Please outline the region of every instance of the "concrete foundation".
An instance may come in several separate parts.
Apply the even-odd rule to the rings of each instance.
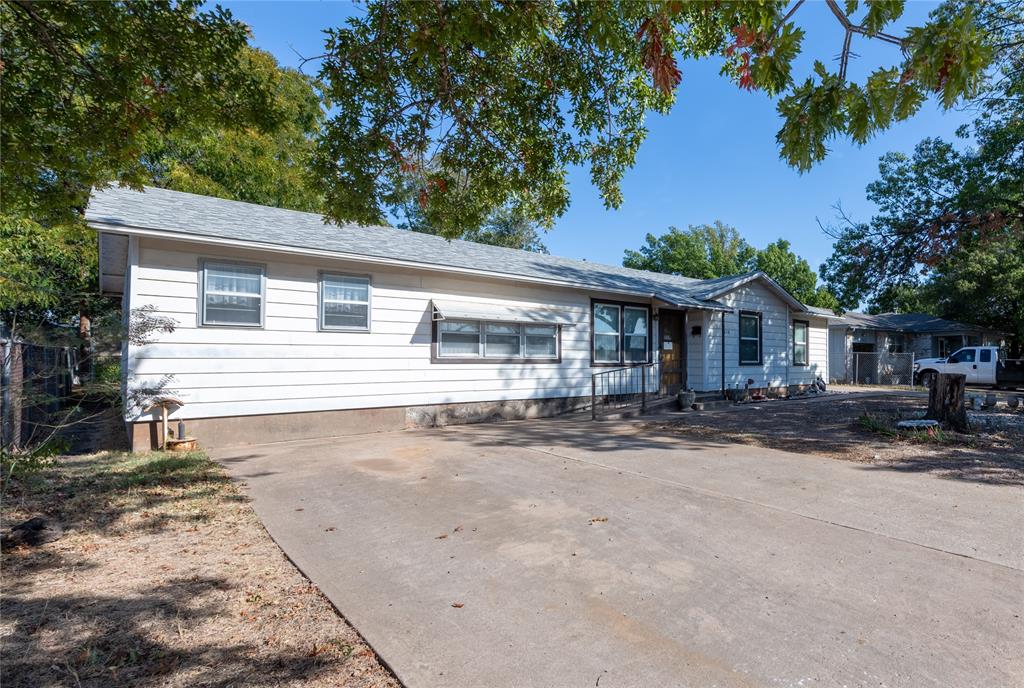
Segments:
[[[588,396],[562,398],[514,400],[403,407],[396,407],[191,419],[185,420],[187,434],[198,439],[201,448],[225,447],[292,440],[355,435],[404,429],[555,416],[586,407],[590,400]],[[161,423],[157,420],[129,423],[129,436],[132,451],[148,451],[159,447]],[[176,428],[177,420],[168,423],[172,429]]]

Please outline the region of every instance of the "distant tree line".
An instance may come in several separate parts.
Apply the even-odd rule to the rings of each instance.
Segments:
[[[691,226],[684,231],[672,226],[666,233],[659,236],[647,234],[644,246],[635,251],[627,249],[623,262],[625,267],[679,275],[700,279],[709,279],[760,270],[776,281],[796,298],[807,305],[835,309],[840,305],[834,295],[825,287],[818,285],[817,275],[807,261],[793,252],[788,241],[781,238],[762,249],[758,249],[749,244],[735,228],[716,220],[715,224]]]

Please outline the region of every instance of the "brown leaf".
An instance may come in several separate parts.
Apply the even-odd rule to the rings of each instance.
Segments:
[[[461,602],[452,602],[451,605],[454,608],[462,608],[465,604]]]

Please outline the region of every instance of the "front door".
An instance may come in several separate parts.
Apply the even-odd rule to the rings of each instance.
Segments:
[[[660,389],[661,394],[674,395],[686,386],[686,358],[684,328],[684,312],[661,309],[659,313],[659,325],[661,380]]]

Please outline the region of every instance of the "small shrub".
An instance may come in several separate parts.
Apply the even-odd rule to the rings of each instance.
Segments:
[[[879,418],[868,413],[865,413],[857,418],[857,422],[860,427],[870,432],[887,436],[894,437],[898,435],[887,422]]]
[[[6,495],[13,481],[23,483],[31,480],[53,463],[55,457],[67,451],[68,442],[65,438],[53,437],[49,440],[27,449],[14,451],[0,448],[0,494]]]
[[[112,385],[116,387],[120,385],[121,375],[121,366],[119,361],[115,360],[98,362],[95,367],[95,378],[96,382],[106,385]]]

